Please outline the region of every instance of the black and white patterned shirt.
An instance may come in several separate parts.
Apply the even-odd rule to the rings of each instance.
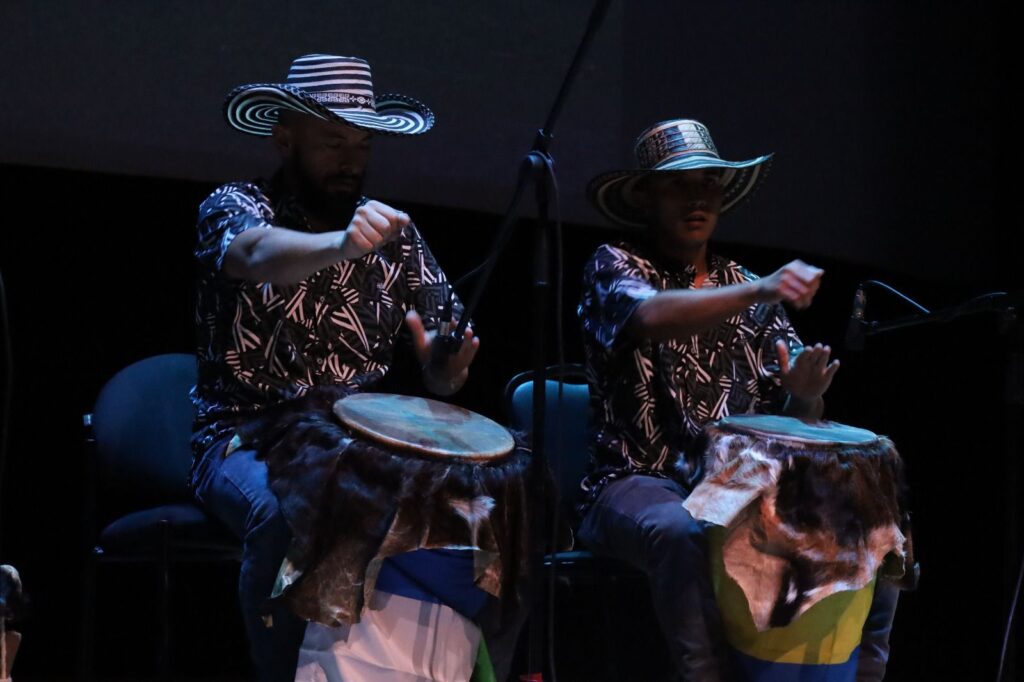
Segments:
[[[690,488],[701,475],[700,455],[692,446],[706,423],[731,414],[781,411],[787,394],[780,384],[776,339],[784,339],[793,351],[802,346],[781,304],[754,304],[742,313],[686,339],[658,341],[632,339],[624,330],[636,307],[662,290],[694,288],[695,268],[675,269],[652,258],[640,247],[625,243],[601,245],[586,264],[579,314],[583,330],[588,381],[590,385],[594,438],[591,471],[583,483],[587,501],[593,501],[607,482],[635,472],[672,478]],[[709,256],[708,273],[701,287],[718,287],[757,279],[756,275],[732,261],[713,254]]]
[[[249,229],[267,229],[273,226],[312,231],[296,199],[284,190],[279,180],[229,183],[216,190],[200,205],[196,254],[200,267],[195,319],[198,335],[198,383],[190,395],[198,413],[193,448],[200,452],[241,418],[256,414],[265,406],[301,396],[313,386],[345,384],[358,389],[377,383],[388,371],[406,312],[413,308],[419,312],[427,329],[436,329],[439,309],[450,289],[444,274],[413,223],[406,227],[398,238],[359,259],[341,262],[317,272],[298,284],[285,286],[236,280],[223,275],[222,267],[228,247],[237,235]]]

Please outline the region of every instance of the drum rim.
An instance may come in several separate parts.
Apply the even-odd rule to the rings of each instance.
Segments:
[[[424,458],[454,463],[469,462],[476,464],[497,463],[505,460],[515,452],[516,446],[515,440],[507,428],[490,418],[457,405],[420,396],[411,396],[403,394],[372,392],[360,392],[336,400],[332,407],[332,412],[344,427],[379,444],[394,448]],[[473,454],[408,442],[374,430],[368,426],[348,419],[342,403],[346,402],[355,403],[379,399],[383,397],[407,399],[411,401],[437,406],[467,414],[487,425],[494,428],[495,432],[504,436],[502,447],[495,447],[490,451]]]
[[[740,414],[738,415],[729,415],[713,423],[712,426],[720,430],[738,434],[756,436],[784,442],[824,446],[862,446],[879,443],[883,437],[867,429],[828,420],[818,420],[802,419],[785,415]],[[768,417],[793,420],[811,426],[829,426],[833,425],[871,435],[863,440],[824,440],[786,434],[743,425],[736,422],[753,417]]]

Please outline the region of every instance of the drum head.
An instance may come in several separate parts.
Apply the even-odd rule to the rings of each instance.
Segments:
[[[775,415],[752,414],[727,416],[716,424],[724,430],[741,432],[759,436],[811,443],[866,444],[877,440],[878,436],[871,431],[830,421],[806,421],[791,417]]]
[[[380,393],[358,393],[339,400],[334,405],[334,412],[343,424],[359,434],[383,445],[424,455],[447,458],[462,458],[473,461],[484,461],[503,457],[514,449],[514,441],[508,430],[499,424],[483,416],[457,406],[426,398]]]

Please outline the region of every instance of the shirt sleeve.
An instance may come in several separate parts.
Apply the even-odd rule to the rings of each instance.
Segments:
[[[402,256],[408,293],[406,303],[406,310],[416,310],[422,319],[426,330],[437,330],[441,310],[447,300],[451,288],[446,276],[414,223],[410,223],[403,232]],[[463,312],[463,305],[456,294],[452,312],[454,320],[459,321]]]
[[[791,363],[797,353],[801,351],[803,345],[788,317],[784,307],[781,303],[771,305],[771,314],[760,340],[758,355],[761,359],[758,380],[763,412],[780,413],[785,405],[788,394],[782,386],[780,376],[780,363],[776,343],[779,339],[785,341],[789,351]]]
[[[581,301],[578,310],[584,334],[606,350],[611,351],[620,338],[632,314],[640,304],[658,293],[636,264],[631,254],[612,245],[603,245],[595,253],[585,267]]]
[[[266,229],[272,227],[269,221],[270,209],[264,197],[254,185],[237,183],[222,186],[213,192],[200,206],[197,224],[197,244],[194,254],[200,263],[217,272],[221,271],[226,253],[233,240],[244,231],[254,228]]]

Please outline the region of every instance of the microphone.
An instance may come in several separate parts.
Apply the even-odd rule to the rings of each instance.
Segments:
[[[440,370],[447,366],[449,358],[457,353],[461,346],[461,342],[455,336],[451,329],[450,322],[442,321],[440,322],[435,336],[431,344],[430,351],[429,363],[432,368]]]
[[[449,358],[458,352],[461,346],[461,339],[456,338],[452,325],[452,318],[454,298],[454,292],[452,289],[444,305],[440,307],[438,327],[430,348],[429,365],[435,369],[442,369],[447,366]]]
[[[855,351],[859,351],[863,350],[868,324],[865,320],[865,310],[867,302],[866,295],[862,282],[857,288],[854,297],[852,310],[845,338],[845,345],[848,350]]]

